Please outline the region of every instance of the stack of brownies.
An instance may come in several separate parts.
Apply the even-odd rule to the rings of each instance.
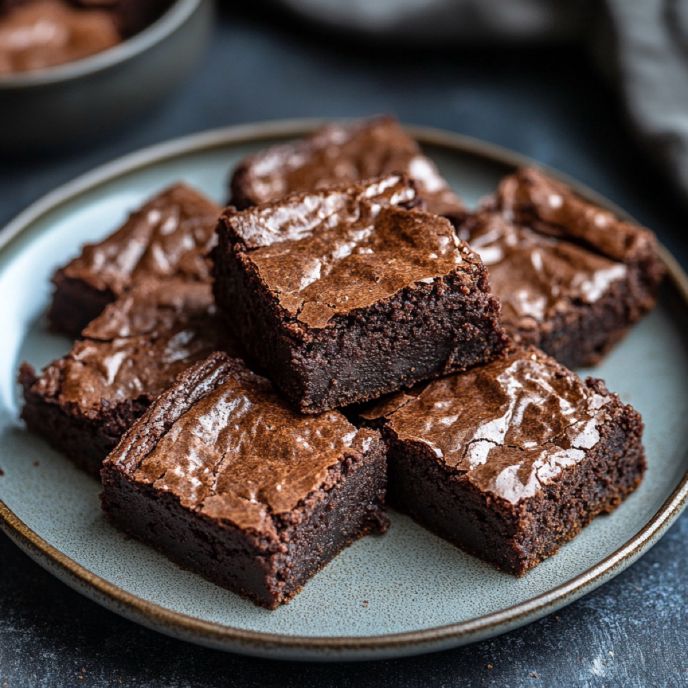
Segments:
[[[231,205],[223,210],[186,185],[173,186],[149,201],[106,241],[85,247],[79,257],[57,272],[50,318],[53,328],[78,338],[68,354],[37,373],[25,363],[21,370],[26,425],[103,482],[102,508],[115,525],[166,553],[174,561],[270,609],[291,599],[313,574],[356,538],[387,529],[386,501],[453,543],[511,573],[521,574],[552,554],[598,514],[611,511],[638,486],[645,469],[641,417],[596,379],[583,380],[564,366],[594,365],[654,303],[663,271],[653,234],[594,205],[536,169],[517,169],[476,212],[469,212],[414,142],[392,118],[381,118],[345,125],[331,125],[298,142],[273,147],[242,161],[231,178]]]

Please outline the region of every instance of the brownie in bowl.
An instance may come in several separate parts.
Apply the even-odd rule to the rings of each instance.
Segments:
[[[311,577],[346,546],[367,533],[383,532],[388,524],[384,509],[386,466],[384,445],[376,431],[355,428],[336,410],[317,416],[301,416],[288,408],[265,379],[248,370],[241,362],[218,352],[188,369],[138,420],[103,464],[103,508],[115,525],[156,548],[181,565],[270,609],[289,601]]]
[[[393,117],[384,116],[345,124],[330,124],[319,129],[309,136],[299,141],[274,146],[245,159],[238,165],[231,179],[231,203],[240,209],[274,200],[293,192],[303,191],[395,173],[405,173],[417,182],[421,196],[429,211],[446,217],[457,223],[464,217],[465,207],[442,177],[434,164]]]
[[[411,207],[419,200],[415,185],[403,175],[391,175],[377,179],[298,194],[240,211],[226,209],[218,226],[219,242],[213,253],[216,302],[236,327],[249,355],[296,408],[307,414],[371,399],[420,381],[488,362],[502,353],[507,341],[499,321],[499,304],[490,292],[486,271],[478,256],[457,238],[449,220]]]
[[[503,180],[493,200],[465,221],[459,233],[481,257],[488,269],[492,288],[501,301],[503,325],[520,343],[536,345],[569,367],[594,365],[627,332],[628,328],[653,307],[664,270],[657,253],[657,243],[652,231],[621,219],[580,197],[565,185],[532,168],[523,168]]]
[[[38,375],[29,364],[23,364],[19,373],[25,400],[22,416],[29,430],[46,438],[49,443],[86,471],[97,476],[103,460],[125,432],[159,394],[172,384],[178,374],[194,362],[219,349],[235,352],[231,329],[225,322],[221,326],[217,321],[209,283],[168,280],[141,283],[107,307],[102,314],[85,328],[82,339],[77,340],[66,355],[50,364]]]
[[[539,350],[532,347],[516,350],[505,358],[467,372],[437,380],[413,392],[397,394],[361,414],[369,422],[381,426],[389,448],[389,500],[420,523],[465,550],[512,574],[522,574],[550,556],[599,514],[610,512],[640,484],[646,465],[642,439],[643,424],[638,412],[608,391],[601,380],[589,378],[585,381]]]
[[[0,75],[38,70],[78,60],[108,49],[141,30],[159,16],[165,8],[171,4],[170,0],[0,0]]]
[[[138,281],[176,277],[205,281],[209,280],[209,267],[206,256],[215,241],[215,229],[221,209],[199,192],[183,184],[177,184],[157,194],[129,217],[120,228],[101,242],[86,245],[79,256],[57,271],[53,278],[55,290],[48,316],[52,329],[74,337],[109,304]]]

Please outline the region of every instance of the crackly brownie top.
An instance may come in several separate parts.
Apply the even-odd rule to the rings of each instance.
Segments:
[[[241,211],[226,211],[223,220],[230,237],[246,249],[244,259],[250,261],[273,296],[290,315],[309,327],[322,328],[336,315],[367,307],[415,283],[428,283],[459,268],[473,275],[481,262],[464,243],[458,240],[449,221],[429,213],[406,209],[417,198],[414,186],[406,177],[391,175],[362,183],[291,195],[279,201]]]
[[[182,276],[207,280],[209,273],[206,255],[214,242],[216,222],[221,209],[198,192],[182,184],[177,184],[158,194],[130,216],[123,226],[103,241],[84,246],[81,255],[61,270],[66,277],[84,280],[95,288],[120,294],[134,282],[145,278]]]
[[[85,328],[82,339],[77,341],[67,355],[46,367],[32,387],[32,391],[43,395],[56,403],[75,406],[80,412],[88,415],[97,414],[119,403],[154,398],[172,383],[177,375],[192,363],[220,348],[234,350],[234,346],[224,333],[225,328],[217,321],[209,284],[171,280],[163,282],[144,282],[107,307],[102,314]]]
[[[616,261],[627,263],[647,257],[655,252],[656,241],[651,231],[633,223],[622,220],[612,213],[584,199],[564,184],[548,176],[536,168],[521,168],[513,174],[503,179],[496,194],[495,205],[507,219],[531,228],[538,232],[580,244],[600,255]]]
[[[618,398],[607,391],[600,381],[585,381],[533,347],[514,352],[506,358],[468,372],[433,381],[419,391],[398,394],[364,414],[367,419],[384,418],[389,429],[399,440],[424,445],[447,467],[466,476],[477,487],[513,503],[534,496],[541,486],[555,480],[564,469],[581,461],[600,440],[600,428],[609,419],[612,406],[618,406]]]
[[[9,3],[9,7],[0,7],[0,75],[41,69],[80,59],[114,46],[121,41],[115,18],[108,12],[99,9],[85,10],[76,8],[64,0],[34,0],[33,2]]]
[[[232,182],[233,202],[241,207],[272,201],[292,192],[303,191],[394,173],[406,173],[417,181],[421,195],[432,213],[453,215],[462,211],[464,206],[439,173],[433,162],[423,155],[418,145],[393,117],[380,117],[347,124],[332,124],[323,127],[304,139],[291,143],[274,146],[244,160],[237,169]]]
[[[627,266],[576,244],[537,232],[527,227],[514,224],[498,213],[484,209],[470,217],[461,228],[460,234],[480,256],[488,269],[491,288],[502,302],[502,320],[508,326],[522,331],[536,328],[571,308],[572,304],[595,303],[613,283],[626,277]]]
[[[229,521],[239,527],[274,536],[276,532],[274,516],[286,516],[314,491],[331,487],[337,481],[336,466],[346,453],[365,453],[378,436],[376,432],[356,429],[340,412],[330,411],[317,416],[304,416],[293,411],[279,398],[268,381],[250,371],[238,360],[217,352],[191,368],[181,376],[175,385],[157,399],[146,414],[134,425],[108,460],[136,480],[175,495],[185,507],[211,518]]]

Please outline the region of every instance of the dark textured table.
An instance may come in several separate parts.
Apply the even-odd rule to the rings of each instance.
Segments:
[[[633,141],[615,97],[575,47],[527,51],[397,51],[330,40],[281,20],[266,26],[249,17],[223,16],[207,55],[194,80],[186,84],[156,112],[99,144],[34,160],[0,162],[0,225],[47,191],[98,164],[148,144],[198,130],[235,123],[298,116],[351,116],[390,111],[405,121],[450,129],[508,146],[573,175],[608,196],[657,231],[662,240],[687,267],[685,212]],[[644,558],[604,587],[550,617],[499,638],[447,652],[403,660],[344,665],[310,665],[269,662],[210,651],[164,637],[115,616],[57,582],[0,535],[0,688],[55,686],[318,686],[330,684],[364,686],[624,686],[688,686],[688,512]]]

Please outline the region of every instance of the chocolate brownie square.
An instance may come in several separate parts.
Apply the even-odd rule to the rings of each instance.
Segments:
[[[363,414],[367,420],[381,423],[389,449],[389,500],[426,527],[465,550],[513,574],[522,574],[550,556],[599,514],[612,511],[640,484],[646,465],[641,438],[643,426],[639,413],[608,391],[601,380],[589,378],[584,381],[539,350],[532,347],[513,351],[508,357],[471,371],[437,380],[413,392],[396,395]]]
[[[218,226],[219,244],[213,255],[216,302],[235,324],[249,355],[297,409],[306,414],[368,400],[430,378],[489,362],[501,353],[507,341],[499,321],[499,304],[490,293],[486,271],[477,255],[457,238],[448,219],[410,208],[418,200],[414,184],[404,176],[392,175],[369,181],[288,196],[281,200],[240,211],[227,208]]]
[[[186,367],[220,348],[234,351],[230,328],[217,322],[209,283],[176,280],[156,281],[139,284],[112,304],[83,331],[84,338],[75,342],[68,354],[47,366],[39,375],[26,363],[21,366],[20,377],[25,401],[22,416],[30,430],[46,438],[51,445],[64,453],[76,464],[93,475],[98,475],[102,461],[124,433],[160,393],[165,390]]]
[[[340,412],[331,411],[318,416],[301,416],[286,407],[268,381],[247,369],[241,362],[218,352],[184,372],[173,386],[159,397],[142,418],[138,420],[103,464],[102,507],[116,526],[159,549],[181,565],[270,609],[289,601],[311,577],[345,547],[365,534],[385,531],[388,523],[384,512],[386,466],[384,445],[376,431],[354,428]]]
[[[0,3],[0,78],[15,73],[32,72],[83,59],[114,47],[121,42],[121,37],[114,17],[108,12],[95,10],[91,11],[82,11],[65,2],[54,0],[35,0],[24,2],[13,0]],[[9,169],[9,161],[3,147],[3,167]]]
[[[81,255],[56,272],[53,278],[55,292],[48,316],[53,329],[76,338],[87,324],[99,315],[105,307],[138,281],[144,279],[178,277],[186,279],[208,280],[209,272],[206,256],[215,239],[215,228],[221,208],[196,191],[184,184],[177,184],[159,193],[129,217],[125,224],[103,241],[84,246]]]
[[[637,320],[654,306],[658,287],[664,272],[653,232],[622,219],[583,199],[565,186],[533,168],[523,168],[503,180],[493,201],[466,220],[459,233],[481,257],[489,272],[492,289],[502,302],[502,319],[505,327],[514,338],[524,344],[535,344],[569,367],[589,366],[597,363]]]
[[[231,181],[231,203],[240,209],[275,200],[290,193],[304,191],[396,173],[405,173],[417,182],[420,194],[430,212],[445,216],[457,223],[464,217],[465,207],[439,173],[434,163],[423,154],[419,146],[392,117],[385,116],[346,124],[330,124],[319,129],[309,136],[295,142],[274,146],[245,159],[236,168]]]

